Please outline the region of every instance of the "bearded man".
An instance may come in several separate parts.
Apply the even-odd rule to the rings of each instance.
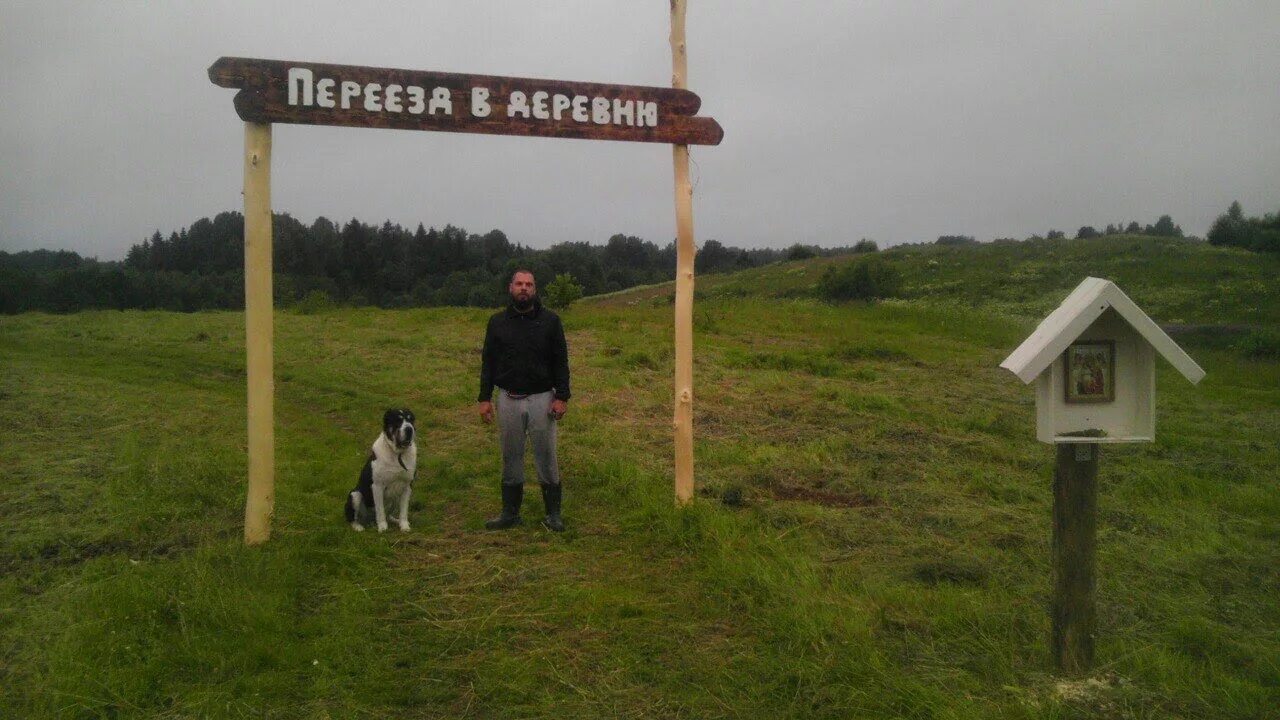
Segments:
[[[567,343],[559,316],[539,302],[533,272],[519,268],[512,274],[508,288],[510,303],[506,309],[493,315],[489,320],[483,345],[478,412],[485,423],[491,423],[495,416],[493,397],[495,386],[498,392],[496,412],[502,458],[502,514],[485,522],[486,529],[506,529],[522,523],[520,514],[524,485],[524,455],[526,439],[532,444],[536,468],[545,508],[544,527],[559,533],[565,529],[561,517],[562,492],[556,455],[557,422],[565,415],[570,394]]]

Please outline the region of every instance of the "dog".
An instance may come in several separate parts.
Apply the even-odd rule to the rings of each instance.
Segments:
[[[345,518],[354,530],[363,532],[371,514],[380,533],[388,530],[387,505],[390,499],[398,499],[398,525],[401,531],[409,531],[408,513],[413,482],[416,478],[416,451],[414,415],[409,409],[389,409],[384,413],[382,431],[375,440],[356,486],[348,495],[345,507]]]

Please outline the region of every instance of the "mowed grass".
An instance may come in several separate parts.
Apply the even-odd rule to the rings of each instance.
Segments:
[[[240,542],[245,475],[243,317],[236,313],[95,313],[0,317],[0,459],[9,473],[0,488],[0,717],[325,717],[1261,718],[1280,708],[1280,366],[1214,347],[1190,348],[1209,374],[1198,388],[1160,364],[1156,444],[1106,448],[1100,474],[1098,669],[1086,678],[1055,677],[1047,653],[1052,448],[1034,442],[1032,391],[996,366],[1035,324],[1028,314],[919,301],[834,307],[806,299],[767,298],[776,278],[762,272],[731,296],[711,296],[696,306],[696,502],[685,510],[672,507],[671,310],[664,297],[608,306],[584,304],[566,312],[576,395],[560,434],[567,534],[553,535],[532,524],[507,533],[485,533],[481,522],[498,508],[496,437],[472,413],[484,311],[361,309],[276,317],[277,510],[272,541],[251,549]],[[356,478],[384,408],[404,404],[419,414],[421,473],[410,533],[353,533],[341,520],[341,502]],[[524,514],[534,520],[542,505],[531,483]]]

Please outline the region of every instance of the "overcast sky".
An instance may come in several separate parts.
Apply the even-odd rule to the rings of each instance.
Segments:
[[[742,246],[841,245],[869,236],[884,245],[932,240],[942,234],[970,234],[984,240],[1137,219],[1145,224],[1168,212],[1188,233],[1201,235],[1234,198],[1251,214],[1280,210],[1280,1],[1046,2],[808,2],[689,0],[689,86],[726,131],[720,147],[693,147],[696,237]],[[156,229],[166,234],[219,211],[241,208],[243,126],[232,108],[233,92],[210,84],[205,69],[222,55],[643,85],[670,85],[669,10],[666,0],[330,2],[0,2],[0,249],[65,248],[112,260]],[[666,244],[674,235],[671,153],[666,145],[299,126],[275,127],[272,207],[300,218],[459,225],[478,234],[499,227],[514,241],[540,248],[564,240],[602,242],[618,231]]]

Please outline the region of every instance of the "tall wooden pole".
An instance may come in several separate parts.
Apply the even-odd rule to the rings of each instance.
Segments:
[[[1096,481],[1099,459],[1099,445],[1095,443],[1058,443],[1053,486],[1052,570],[1053,578],[1051,651],[1056,669],[1071,674],[1086,672],[1092,667],[1096,626],[1095,585],[1096,514],[1097,504]]]
[[[675,495],[677,504],[687,504],[693,498],[693,425],[692,311],[694,290],[694,243],[692,209],[692,190],[689,179],[689,151],[687,145],[673,145],[675,203],[677,227],[677,256],[674,330],[675,334],[674,381]],[[673,64],[672,85],[678,89],[687,89],[687,57],[685,39],[686,0],[670,0],[671,14],[671,29],[670,40]]]
[[[270,168],[272,141],[272,125],[247,122],[245,126],[244,189],[245,263],[245,307],[247,374],[247,419],[249,464],[244,537],[246,544],[253,545],[264,542],[269,538],[274,502],[273,353],[272,235],[272,221],[270,195]]]

